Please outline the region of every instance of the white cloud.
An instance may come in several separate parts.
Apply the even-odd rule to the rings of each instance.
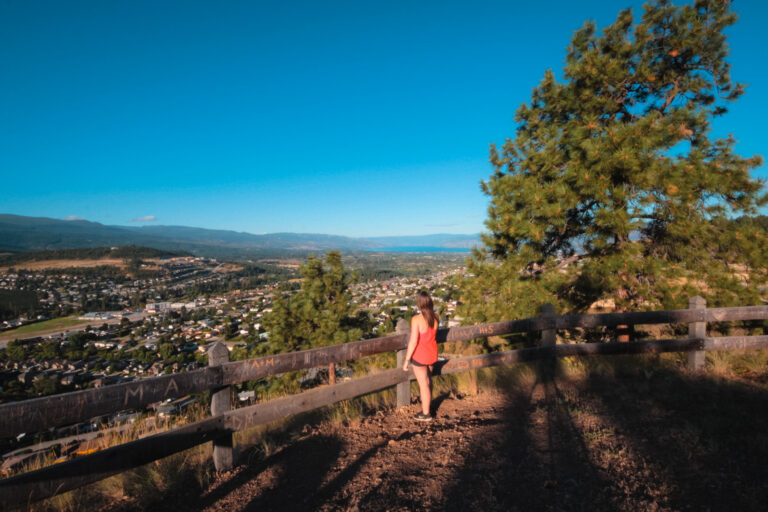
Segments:
[[[84,217],[76,215],[69,215],[65,217],[64,218],[63,220],[67,221],[71,221],[86,220]]]
[[[430,224],[426,224],[427,227],[455,227],[460,225],[460,223],[458,222],[452,222],[450,223],[444,223]]]
[[[132,219],[131,218],[131,222],[152,222],[157,221],[157,218],[153,215],[149,215],[147,216],[140,217]]]

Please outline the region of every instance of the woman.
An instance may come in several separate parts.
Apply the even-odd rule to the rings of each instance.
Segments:
[[[436,336],[439,321],[435,313],[432,299],[426,291],[420,291],[417,295],[417,305],[421,314],[413,317],[411,321],[411,331],[404,364],[402,369],[408,372],[409,362],[412,363],[414,373],[419,385],[422,411],[414,417],[419,421],[431,421],[431,378],[432,366],[438,359]]]

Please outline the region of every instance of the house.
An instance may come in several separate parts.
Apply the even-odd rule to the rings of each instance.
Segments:
[[[114,318],[114,316],[108,312],[93,312],[89,313],[86,313],[80,316],[79,319],[92,321],[103,320],[108,320]]]
[[[17,379],[20,382],[25,385],[31,384],[39,372],[35,369],[28,369],[18,374]]]
[[[245,342],[225,342],[225,345],[227,349],[231,352],[235,347],[240,347],[244,348],[248,346]]]
[[[164,417],[183,413],[187,408],[195,403],[195,398],[191,396],[187,396],[176,400],[168,401],[158,406],[156,410],[159,416]]]

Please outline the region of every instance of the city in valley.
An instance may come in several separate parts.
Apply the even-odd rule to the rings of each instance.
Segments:
[[[14,263],[0,268],[0,295],[25,311],[11,317],[6,305],[0,327],[0,403],[95,387],[106,386],[152,376],[193,370],[207,364],[207,351],[215,341],[225,343],[233,360],[259,356],[261,346],[269,342],[269,333],[264,325],[264,315],[271,313],[276,293],[289,297],[301,287],[301,258],[272,259],[254,262],[229,263],[206,257],[151,254],[149,258],[48,260]],[[352,276],[348,291],[354,312],[364,320],[364,339],[393,333],[398,319],[411,317],[415,309],[414,294],[421,289],[431,290],[443,325],[457,325],[458,280],[464,271],[464,254],[436,255],[344,255],[346,269]],[[134,427],[137,420],[149,424],[175,422],[202,397],[191,396],[153,405],[147,410],[129,411],[37,434],[22,434],[4,444],[2,470],[6,473],[54,447],[61,460],[77,454],[88,441],[113,430],[121,431]],[[250,403],[261,398],[265,383],[246,383],[238,389],[241,402]],[[302,388],[320,383],[327,378],[327,369],[314,369],[300,377]],[[339,367],[336,373],[342,378],[353,373],[349,368]]]

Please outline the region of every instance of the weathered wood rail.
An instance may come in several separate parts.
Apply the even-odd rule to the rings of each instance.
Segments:
[[[234,410],[229,410],[227,386],[292,371],[322,366],[395,350],[400,364],[407,342],[407,331],[396,335],[291,353],[220,364],[228,355],[210,353],[213,366],[185,373],[150,378],[123,384],[0,405],[0,438],[88,420],[94,417],[142,407],[163,400],[212,389],[219,397],[212,405],[212,416],[203,420],[62,463],[0,481],[0,507],[7,509],[62,493],[209,441],[214,441],[214,459],[218,470],[232,465],[232,433],[294,414],[304,412],[397,385],[397,406],[409,404],[411,375],[398,368]],[[573,356],[610,355],[673,352],[689,352],[689,367],[695,370],[703,368],[703,352],[713,350],[768,349],[768,336],[706,337],[706,323],[754,320],[768,320],[768,306],[706,309],[702,298],[694,297],[686,310],[573,315],[554,315],[554,308],[543,307],[541,316],[531,318],[438,330],[437,342],[464,341],[482,337],[531,332],[541,332],[539,346],[448,360],[436,370],[439,375],[501,365]],[[614,343],[555,344],[555,332],[564,329],[645,325],[652,324],[689,324],[688,338]]]

